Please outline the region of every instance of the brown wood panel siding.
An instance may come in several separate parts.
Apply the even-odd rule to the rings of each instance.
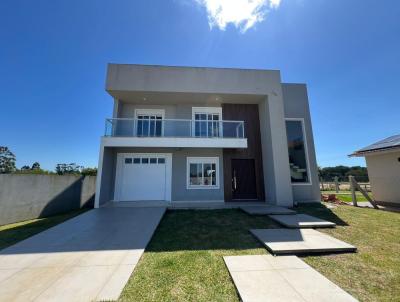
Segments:
[[[224,176],[224,192],[226,201],[232,201],[232,169],[231,165],[232,159],[254,159],[255,163],[256,184],[257,190],[257,200],[265,200],[262,157],[260,130],[259,113],[257,104],[223,104],[222,107],[223,120],[243,120],[245,123],[245,135],[247,138],[248,144],[248,148],[244,149],[224,149],[223,152]]]

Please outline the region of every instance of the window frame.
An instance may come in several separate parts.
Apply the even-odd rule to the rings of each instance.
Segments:
[[[165,109],[156,109],[152,108],[146,109],[137,108],[136,110],[135,108],[134,119],[135,119],[134,126],[134,132],[136,137],[150,137],[155,138],[160,137],[164,137],[164,125],[165,113]],[[149,116],[153,115],[157,116],[161,116],[161,136],[138,136],[138,120],[139,122],[138,116],[141,115],[149,115]]]
[[[292,186],[297,186],[312,185],[312,180],[310,170],[309,156],[307,138],[305,127],[305,119],[303,118],[285,118],[285,130],[287,131],[286,122],[289,121],[299,121],[301,124],[302,131],[303,137],[303,141],[305,154],[306,166],[308,178],[308,182],[294,182],[290,181]],[[288,163],[290,163],[289,160],[289,155],[288,158]],[[288,151],[289,153],[289,148]],[[286,133],[287,136],[287,132]]]
[[[210,138],[223,137],[223,133],[222,112],[222,107],[192,107],[192,137],[205,138]],[[219,135],[210,137],[208,136],[196,136],[196,124],[195,115],[197,114],[214,114],[218,115],[219,119],[218,121],[219,123]]]
[[[186,166],[186,187],[188,190],[199,189],[207,189],[211,190],[220,189],[220,183],[219,162],[219,157],[187,157]],[[216,184],[214,185],[190,185],[190,164],[215,164],[216,169],[215,174],[215,178]],[[204,174],[203,177],[204,179]]]

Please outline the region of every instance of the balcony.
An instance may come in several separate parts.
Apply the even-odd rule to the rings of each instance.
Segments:
[[[247,139],[245,136],[244,121],[208,120],[163,119],[155,117],[136,119],[120,118],[106,119],[105,134],[103,140],[106,146],[156,147],[173,147],[228,148],[247,148]]]

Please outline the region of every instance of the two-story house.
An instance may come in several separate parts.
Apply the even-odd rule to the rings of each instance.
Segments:
[[[296,202],[319,202],[320,196],[316,161],[306,85],[281,83],[280,72],[275,70],[261,70],[109,64],[107,73],[106,90],[114,99],[113,117],[106,120],[105,135],[101,138],[95,206],[99,207],[109,202],[162,201],[166,203],[183,202],[204,202],[263,201],[277,205],[290,207]]]

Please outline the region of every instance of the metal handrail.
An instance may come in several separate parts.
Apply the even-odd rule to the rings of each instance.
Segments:
[[[220,122],[237,123],[244,123],[244,121],[238,120],[202,120],[184,119],[168,119],[162,118],[164,119],[158,119],[158,121],[175,121],[186,122],[184,121],[191,122]],[[131,120],[133,121],[138,120],[142,120],[144,119],[130,118],[107,118],[105,119],[110,121],[115,120]]]
[[[222,120],[204,120],[182,119],[149,119],[127,118],[107,118],[105,121],[105,136],[146,136],[144,135],[136,135],[137,128],[138,122],[148,121],[152,122],[161,123],[162,127],[162,132],[161,137],[192,137],[233,138],[244,138],[244,121]],[[164,134],[164,129],[165,125],[170,122],[171,124],[178,123],[187,123],[188,127],[189,135],[175,134],[177,135],[170,135]],[[203,123],[218,124],[218,135],[210,135],[209,137],[208,131],[205,136],[201,135],[195,135],[194,128],[197,123]],[[127,131],[132,134],[125,135],[116,129],[120,128],[119,127],[119,121],[123,123],[126,122],[132,122],[132,129],[122,127],[123,131],[121,132]],[[235,132],[235,135],[228,135],[233,132],[226,131],[227,124],[234,124],[231,129]],[[154,137],[156,136],[148,135]]]

